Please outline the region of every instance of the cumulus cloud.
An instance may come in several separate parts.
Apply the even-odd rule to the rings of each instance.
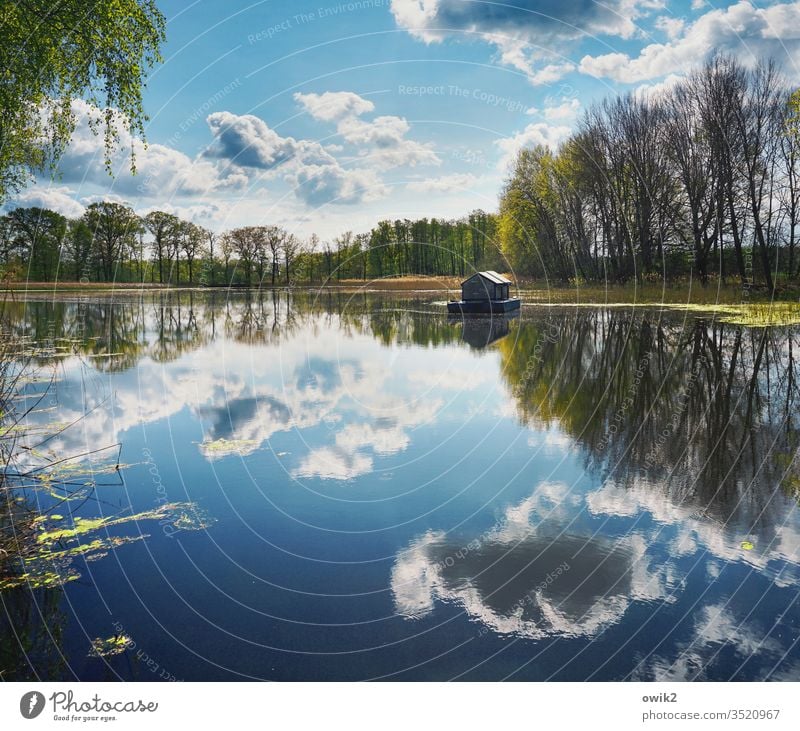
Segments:
[[[661,4],[655,0],[610,0],[602,3],[591,0],[525,0],[510,4],[496,3],[466,2],[459,0],[392,0],[391,9],[397,24],[427,43],[440,41],[449,35],[475,34],[498,47],[502,62],[526,73],[533,83],[550,83],[572,69],[571,64],[551,63],[541,69],[535,68],[534,61],[557,54],[564,42],[578,40],[585,36],[607,35],[630,38],[637,29],[635,20]]]
[[[800,2],[778,4],[763,8],[756,7],[747,0],[742,0],[727,8],[710,10],[685,28],[670,27],[676,34],[667,42],[647,45],[634,57],[618,52],[595,56],[585,55],[578,66],[581,72],[599,78],[608,78],[625,83],[635,83],[661,77],[708,57],[713,52],[724,51],[733,53],[744,60],[767,56],[784,59],[793,65],[800,63],[800,34],[796,31],[800,24]]]
[[[528,72],[531,83],[535,85],[546,85],[554,83],[576,68],[574,64],[568,62],[564,63],[554,63],[548,64],[536,69],[532,67],[529,69],[524,69]]]
[[[344,144],[324,146],[316,141],[282,135],[257,116],[216,110],[205,118],[213,139],[195,159],[163,143],[145,143],[127,132],[124,117],[116,115],[115,122],[119,142],[110,162],[113,178],[107,174],[103,137],[94,134],[93,126],[104,112],[82,100],[74,100],[72,109],[76,124],[72,139],[59,164],[59,178],[70,186],[54,187],[43,183],[18,196],[19,205],[42,205],[70,216],[80,216],[87,204],[96,200],[115,200],[147,209],[156,201],[161,210],[173,200],[195,220],[220,220],[219,211],[210,208],[208,195],[242,190],[267,178],[279,179],[291,186],[298,201],[315,208],[327,204],[356,204],[375,200],[389,193],[378,172],[398,166],[437,165],[441,162],[430,146],[408,139],[409,123],[401,117],[382,115],[368,121],[360,117],[375,110],[373,103],[352,92],[328,92],[321,94],[298,94],[294,97],[317,120],[335,122],[344,143],[357,149],[349,153],[350,165],[336,158],[345,150]],[[130,172],[130,150],[136,153],[136,175]]]
[[[368,121],[361,116],[374,110],[373,103],[352,92],[327,92],[322,94],[295,94],[295,100],[316,120],[336,123],[338,132],[344,142],[356,148],[355,165],[347,168],[332,154],[344,151],[342,146],[332,145],[326,147],[315,141],[282,136],[261,119],[252,115],[239,115],[226,111],[212,113],[207,120],[215,141],[205,150],[205,157],[224,161],[235,169],[243,171],[261,171],[280,176],[292,186],[297,197],[307,204],[316,207],[328,204],[355,204],[374,200],[387,195],[388,189],[379,178],[377,171],[399,166],[414,166],[424,164],[441,164],[430,147],[406,138],[410,126],[405,119],[394,116],[380,116]]]
[[[267,169],[274,167],[296,156],[300,146],[292,137],[281,137],[262,120],[252,115],[237,115],[227,111],[211,113],[207,118],[207,123],[214,137],[214,142],[205,153],[209,156],[228,160],[240,166]]]
[[[424,193],[437,192],[445,193],[461,191],[467,189],[473,188],[477,183],[479,179],[474,175],[469,173],[455,173],[425,180],[415,181],[408,183],[407,188],[412,191]]]
[[[442,39],[450,31],[463,31],[475,33],[501,33],[534,43],[560,39],[575,39],[587,34],[602,34],[629,37],[637,30],[633,20],[661,3],[650,0],[611,0],[600,4],[592,0],[524,0],[511,4],[466,3],[461,0],[392,0],[391,9],[398,24],[428,42]]]
[[[369,120],[362,119],[363,115],[374,110],[374,104],[353,92],[327,92],[323,94],[295,94],[293,98],[313,117],[321,121],[336,122],[337,132],[345,143],[358,148],[358,155],[366,160],[371,167],[382,169],[405,166],[412,167],[425,164],[438,165],[441,161],[430,146],[406,138],[411,127],[405,118],[392,115],[382,115]]]
[[[294,94],[294,99],[313,117],[321,121],[331,122],[352,116],[357,116],[374,111],[374,104],[353,92],[342,91],[344,92],[326,92],[322,94],[311,93],[307,94],[298,93]]]
[[[663,32],[671,41],[681,35],[685,26],[685,21],[683,18],[679,18],[667,16],[660,16],[654,23],[655,28]]]
[[[252,115],[238,115],[225,111],[209,115],[208,123],[215,140],[206,151],[206,156],[227,161],[231,165],[245,169],[266,171],[281,175],[294,189],[295,195],[305,203],[316,207],[327,204],[353,204],[376,199],[386,194],[386,189],[373,170],[344,168],[330,152],[317,142],[281,136],[261,119]]]
[[[420,164],[438,165],[440,160],[429,146],[405,138],[411,126],[404,118],[393,116],[379,116],[369,122],[353,117],[343,119],[336,129],[346,142],[362,148],[361,155],[369,158],[372,163],[385,168],[403,166],[415,167]]]
[[[169,146],[152,143],[145,147],[143,142],[129,134],[120,115],[115,118],[120,142],[110,162],[114,177],[110,178],[104,163],[104,143],[102,135],[96,135],[91,125],[102,116],[101,110],[78,98],[71,103],[76,125],[69,146],[59,162],[59,173],[62,180],[69,183],[106,185],[117,194],[134,197],[170,197],[174,195],[194,195],[238,187],[243,181],[208,161],[201,159],[195,160]],[[137,174],[130,173],[130,149],[135,149]]]
[[[502,170],[506,170],[513,161],[519,150],[540,145],[555,148],[568,138],[572,131],[570,127],[562,125],[552,125],[541,122],[528,124],[524,130],[510,137],[496,140],[494,144],[500,149],[502,156],[498,166]]]
[[[182,219],[205,225],[222,221],[228,213],[226,207],[215,202],[207,201],[200,201],[180,206],[170,202],[160,203],[136,210],[142,216],[156,210],[174,214]]]
[[[73,197],[76,192],[65,186],[34,186],[15,197],[5,208],[10,209],[17,207],[38,207],[53,210],[69,218],[78,218],[85,212],[85,207]]]
[[[574,98],[572,99],[562,99],[559,103],[545,107],[542,113],[545,119],[550,121],[559,120],[569,120],[574,119],[580,109],[581,105],[578,99]]]
[[[324,165],[301,165],[291,177],[296,195],[308,204],[316,207],[328,204],[354,204],[379,199],[388,194],[388,189],[380,180],[374,171],[357,169],[345,169],[334,161]]]
[[[655,99],[662,97],[670,93],[676,87],[678,83],[684,80],[684,76],[677,74],[670,74],[658,82],[650,84],[646,83],[639,86],[633,92],[637,97]]]

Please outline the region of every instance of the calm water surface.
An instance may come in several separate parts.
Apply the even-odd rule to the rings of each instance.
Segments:
[[[77,485],[90,471],[97,486],[62,503],[64,485],[27,488],[25,509],[44,512],[44,528],[87,526],[86,519],[105,518],[92,533],[63,536],[58,547],[88,546],[60,557],[53,571],[70,580],[50,588],[21,587],[0,592],[0,669],[8,679],[238,680],[471,679],[559,680],[674,679],[800,679],[800,565],[797,328],[747,328],[706,317],[640,309],[527,308],[512,320],[450,320],[432,296],[241,294],[183,292],[6,304],[14,328],[33,342],[43,377],[26,384],[26,407],[45,394],[29,423],[55,435],[37,449],[63,458],[121,444],[122,471],[115,473],[116,448],[69,460]],[[134,641],[124,653],[90,658],[91,641],[120,634]],[[54,361],[56,382],[46,390]]]

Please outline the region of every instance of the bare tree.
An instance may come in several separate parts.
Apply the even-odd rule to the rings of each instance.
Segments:
[[[774,291],[774,285],[769,250],[770,243],[767,231],[771,224],[771,210],[772,196],[769,184],[775,165],[775,158],[778,149],[777,142],[781,119],[782,92],[780,78],[774,60],[760,61],[754,70],[746,74],[745,92],[734,107],[734,116],[742,141],[741,152],[755,241],[758,245],[765,284],[770,291]],[[763,208],[767,203],[766,214]]]
[[[797,237],[797,229],[800,224],[800,88],[791,93],[788,97],[784,111],[783,130],[780,140],[780,149],[786,185],[782,186],[780,195],[786,218],[786,242],[788,249],[788,271],[789,277],[795,276],[795,249]]]

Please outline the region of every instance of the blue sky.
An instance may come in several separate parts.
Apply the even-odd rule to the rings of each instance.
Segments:
[[[717,48],[750,60],[762,53],[777,57],[793,83],[800,83],[800,2],[725,2],[637,0],[516,0],[511,3],[460,0],[230,0],[162,1],[159,5],[169,21],[163,63],[152,71],[145,94],[148,149],[122,136],[138,150],[138,176],[128,174],[125,152],[115,157],[116,179],[109,178],[102,165],[102,142],[88,130],[87,119],[96,111],[77,101],[78,128],[56,178],[36,180],[14,203],[47,206],[78,216],[86,204],[101,198],[123,199],[141,213],[157,208],[171,210],[219,231],[236,225],[278,223],[303,236],[332,237],[346,230],[365,231],[382,218],[462,215],[477,207],[493,211],[509,162],[520,146],[547,143],[555,146],[568,135],[587,106],[611,92],[665,87]]]

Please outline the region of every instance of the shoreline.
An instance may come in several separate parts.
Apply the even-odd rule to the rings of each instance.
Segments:
[[[800,300],[800,289],[782,289],[773,297],[769,297],[764,289],[731,284],[710,283],[705,286],[694,282],[607,284],[555,285],[533,280],[518,280],[516,295],[523,299],[523,304],[608,305],[732,305],[745,306],[751,304],[765,305],[770,303],[797,304]],[[423,277],[416,276],[368,280],[342,280],[330,283],[308,283],[247,285],[208,285],[196,284],[166,285],[151,283],[11,282],[0,286],[0,296],[14,299],[16,295],[35,294],[108,294],[206,292],[229,291],[237,292],[282,291],[327,292],[359,292],[379,294],[426,294],[435,293],[456,299],[460,292],[460,279],[451,277]]]

